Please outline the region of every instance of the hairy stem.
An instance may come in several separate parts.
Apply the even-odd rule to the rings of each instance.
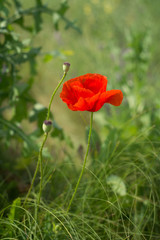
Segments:
[[[44,135],[44,137],[41,147],[39,151],[38,161],[40,166],[40,186],[38,198],[38,204],[40,203],[41,193],[42,195],[42,190],[43,176],[43,171],[42,160],[42,156],[43,148],[47,139],[48,135],[46,132]]]
[[[50,114],[51,105],[54,97],[57,91],[61,85],[67,73],[64,73],[63,77],[62,78],[54,91],[51,97],[51,98],[48,109],[47,116],[46,120],[49,120]]]
[[[68,213],[70,209],[70,208],[76,193],[81,180],[83,174],[85,169],[87,159],[88,155],[89,149],[90,144],[91,136],[93,121],[93,112],[91,112],[90,123],[90,129],[88,137],[88,143],[86,152],[82,168],[81,172],[76,185],[74,192],[68,206],[67,211]]]

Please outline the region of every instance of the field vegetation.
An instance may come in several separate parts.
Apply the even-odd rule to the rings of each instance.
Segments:
[[[5,240],[40,240],[70,240],[160,240],[160,100],[159,96],[160,60],[160,50],[159,43],[160,35],[159,0],[88,0],[64,0],[60,1],[44,0],[0,0],[0,239]],[[64,76],[63,67],[64,61],[71,64],[64,81],[89,73],[98,73],[108,77],[107,90],[120,89],[123,93],[123,102],[118,108],[107,103],[98,111],[93,114],[93,125],[88,157],[83,174],[72,202],[72,197],[81,172],[87,148],[87,144],[90,127],[90,111],[71,111],[59,96],[62,86],[57,91],[52,103],[50,117],[53,126],[43,147],[41,146],[45,136],[42,125],[46,117],[51,97],[60,80]]]

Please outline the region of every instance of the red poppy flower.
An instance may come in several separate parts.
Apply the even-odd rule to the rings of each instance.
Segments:
[[[107,85],[107,77],[103,76],[104,75],[96,74],[89,73],[69,80],[64,83],[63,86],[62,91],[60,95],[61,99],[67,104],[68,108],[74,111],[86,111],[95,112],[99,110],[105,103],[109,103],[113,105],[118,106],[120,105],[123,99],[123,93],[119,90],[114,90],[106,91]]]

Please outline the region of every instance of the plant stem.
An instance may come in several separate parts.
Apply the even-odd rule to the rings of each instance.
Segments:
[[[40,182],[40,187],[38,199],[38,204],[40,201],[40,200],[42,192],[43,173],[42,160],[42,156],[43,148],[47,139],[48,135],[49,134],[44,134],[44,138],[39,151],[38,159],[36,169],[34,173],[34,175],[29,189],[27,195],[23,204],[23,206],[25,205],[27,201],[32,189],[38,172],[39,167],[40,165],[40,177],[41,175]],[[64,79],[67,74],[66,72],[65,72],[62,78],[58,84],[52,95],[50,100],[48,109],[47,116],[46,120],[49,120],[50,114],[51,105],[54,97],[57,91],[61,85]]]
[[[86,152],[82,168],[81,172],[76,185],[74,192],[70,201],[67,209],[67,213],[69,212],[70,208],[76,193],[81,180],[83,174],[85,169],[87,159],[88,155],[89,149],[90,144],[91,136],[93,121],[93,112],[91,112],[90,123],[90,129],[88,137],[88,143]]]
[[[43,171],[42,160],[42,156],[43,148],[47,139],[48,135],[47,133],[44,133],[44,137],[41,147],[39,151],[38,161],[40,166],[40,188],[38,198],[38,205],[39,205],[42,192],[42,188],[43,178]]]
[[[37,164],[36,169],[34,173],[34,176],[33,176],[31,184],[29,189],[27,195],[23,204],[24,207],[27,201],[31,191],[33,187],[36,176],[38,171],[40,162],[38,160]]]
[[[50,103],[49,104],[47,116],[46,120],[49,120],[50,114],[51,105],[54,97],[57,91],[61,85],[67,73],[64,73],[63,77],[62,78],[54,91],[51,97]]]

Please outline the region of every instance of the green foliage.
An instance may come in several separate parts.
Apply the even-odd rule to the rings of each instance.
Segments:
[[[15,140],[16,143],[22,145],[22,154],[26,157],[27,151],[30,157],[37,149],[35,142],[35,137],[38,137],[42,135],[42,124],[45,119],[47,108],[39,105],[33,97],[31,93],[31,88],[34,82],[34,79],[37,73],[36,67],[37,63],[37,58],[41,53],[41,46],[33,46],[33,37],[41,31],[44,17],[44,13],[52,17],[55,13],[59,15],[59,22],[57,23],[53,22],[56,30],[60,21],[66,22],[66,25],[70,24],[70,28],[74,26],[69,19],[64,16],[69,7],[67,1],[62,1],[59,5],[59,9],[51,9],[40,0],[32,1],[32,7],[28,8],[24,7],[21,1],[15,0],[13,1],[0,1],[0,134],[1,144],[7,145],[8,148],[12,148],[13,143],[11,139]],[[22,124],[24,120],[36,123],[37,129],[32,132],[30,130],[30,135],[21,128]],[[30,75],[24,79],[21,69],[25,63],[30,66]],[[56,137],[60,134],[62,139],[62,135],[59,131],[52,136]]]
[[[110,175],[106,180],[108,185],[110,185],[115,194],[117,194],[121,196],[125,196],[126,194],[126,186],[123,180],[119,177],[115,175]]]
[[[37,124],[37,128],[34,132],[34,135],[41,136],[43,132],[42,128],[42,124],[43,122],[46,118],[47,112],[47,108],[42,105],[38,103],[36,103],[33,108],[29,114],[29,118],[30,122],[35,122],[36,120]]]
[[[39,148],[37,142],[37,138],[43,134],[42,128],[42,124],[46,117],[47,112],[47,108],[41,105],[33,96],[32,89],[37,73],[37,58],[42,55],[46,55],[42,51],[41,46],[36,46],[33,42],[34,37],[43,29],[44,13],[52,18],[56,12],[59,16],[59,20],[58,23],[53,22],[54,29],[60,28],[59,26],[60,22],[64,22],[66,24],[66,28],[70,27],[76,29],[75,24],[65,16],[69,6],[66,0],[61,2],[60,1],[58,9],[53,9],[39,0],[32,1],[32,6],[27,8],[26,9],[25,4],[18,0],[10,1],[0,1],[0,2],[0,138],[1,146],[0,155],[1,181],[2,183],[0,187],[3,193],[0,198],[2,208],[6,206],[7,202],[11,201],[20,194],[22,194],[28,190],[28,184],[25,182],[29,182],[28,175],[26,180],[26,171],[25,167],[30,165],[37,156]],[[65,138],[63,131],[54,120],[54,129],[51,136],[59,138],[61,140]],[[14,204],[18,203],[15,199],[8,218],[14,218],[15,209]],[[46,53],[54,57],[59,56],[56,49]],[[23,70],[29,66],[30,71],[28,75],[23,74]],[[35,127],[26,128],[27,124],[31,125],[32,122]],[[47,151],[43,154],[47,158],[50,156]],[[51,113],[51,119],[53,119],[53,115]]]
[[[158,92],[159,82],[159,49],[158,44],[159,4],[158,0],[153,2],[140,0],[130,1],[125,0],[109,1],[97,0],[83,1],[73,1],[70,9],[67,1],[62,1],[55,10],[39,0],[33,2],[34,6],[27,9],[23,8],[22,1],[4,1],[0,0],[0,132],[1,145],[0,158],[0,192],[0,239],[25,239],[62,240],[66,239],[83,240],[117,240],[121,239],[144,240],[154,240],[159,239],[160,229],[159,215],[160,211],[160,171],[159,142],[160,130],[159,126],[160,118],[160,104]],[[65,46],[74,53],[67,56],[71,63],[73,77],[86,72],[98,72],[108,77],[108,89],[117,88],[123,91],[124,99],[122,104],[118,109],[106,104],[103,109],[94,114],[94,128],[92,132],[89,156],[87,160],[87,166],[69,213],[66,210],[72,195],[81,170],[82,162],[86,147],[79,135],[84,125],[80,126],[79,115],[75,133],[79,145],[76,153],[76,143],[66,133],[74,123],[76,118],[70,117],[68,123],[65,117],[66,112],[62,110],[60,118],[66,122],[65,131],[56,120],[58,116],[51,115],[53,122],[52,140],[49,144],[50,155],[46,147],[43,153],[44,160],[43,164],[44,170],[43,194],[36,218],[38,180],[26,205],[23,206],[24,197],[29,187],[28,185],[34,170],[34,163],[37,159],[37,138],[42,136],[42,123],[46,118],[47,108],[35,100],[33,89],[34,80],[37,75],[37,57],[42,54],[45,63],[49,63],[51,59],[59,56],[64,58]],[[41,46],[34,46],[31,39],[43,29],[44,14],[51,16],[55,30],[60,30],[62,21],[66,30],[69,27],[78,30],[74,23],[67,18],[67,13],[72,17],[76,16],[84,34],[80,35],[75,32],[71,34],[61,31],[61,42],[55,50],[43,54]],[[30,67],[30,74],[24,78],[21,70],[27,62]],[[37,77],[42,76],[43,82],[41,86],[47,86],[43,75],[44,69],[43,67]],[[87,126],[84,138],[87,140],[89,129]],[[29,175],[23,167],[30,166]],[[49,92],[53,79],[48,85]],[[25,129],[24,120],[28,122]],[[50,71],[51,77],[54,72]]]
[[[19,207],[21,206],[21,200],[22,199],[18,198],[14,200],[10,209],[9,215],[8,216],[9,220],[13,222],[14,220],[18,219],[19,220],[20,219],[18,211],[19,211]]]

